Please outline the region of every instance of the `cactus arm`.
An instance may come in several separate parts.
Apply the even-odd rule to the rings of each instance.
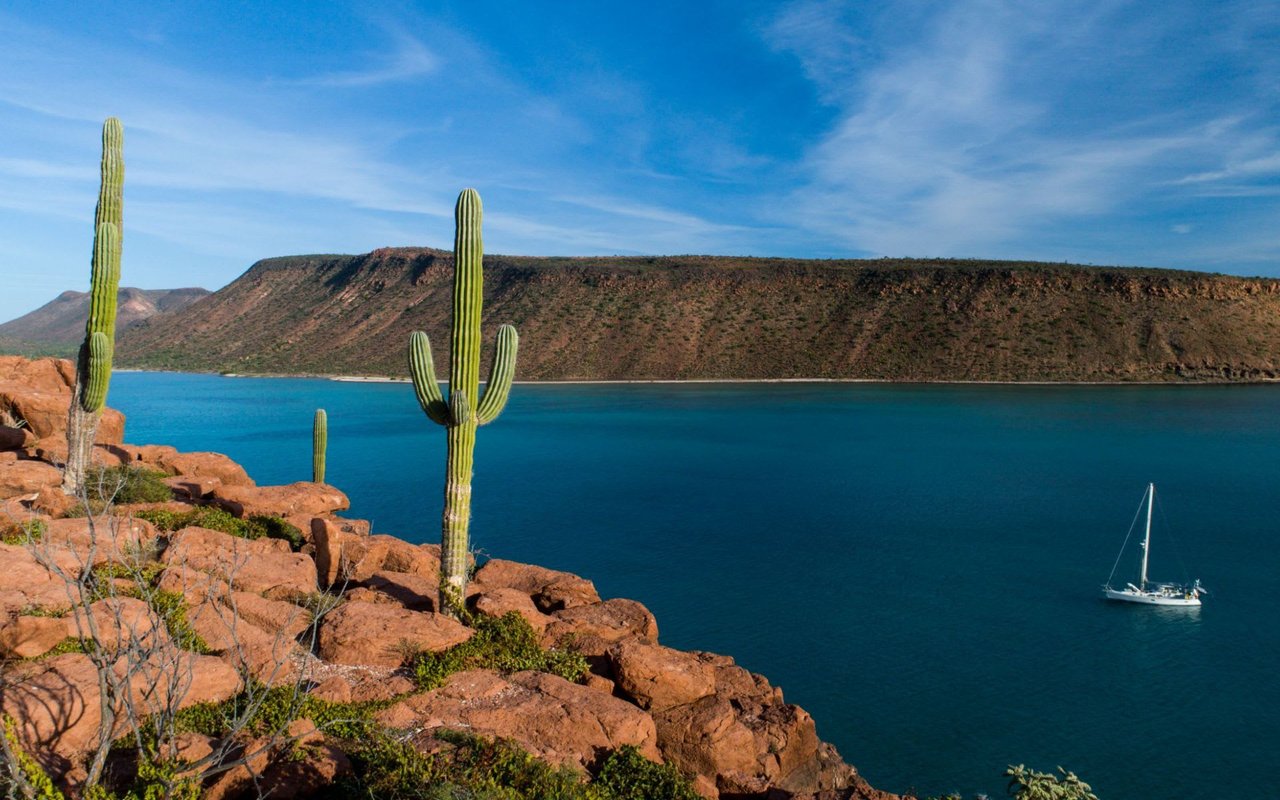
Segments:
[[[518,346],[518,333],[512,325],[502,325],[498,332],[496,353],[486,385],[484,394],[477,408],[476,416],[478,425],[485,425],[497,418],[505,406],[508,399],[515,372]]]
[[[324,409],[318,409],[315,413],[313,424],[313,483],[325,483],[327,447],[327,415]]]
[[[103,408],[106,398],[111,370],[113,348],[106,335],[100,331],[94,331],[89,338],[89,356],[87,374],[88,379],[81,396],[81,405],[84,410],[91,413],[99,411]]]
[[[451,392],[449,404],[450,426],[462,426],[475,423],[470,404],[466,394],[463,390]]]
[[[444,399],[435,374],[429,339],[424,332],[416,331],[410,336],[409,355],[410,371],[416,396],[421,407],[430,419],[440,425],[448,425],[451,419],[448,405]]]

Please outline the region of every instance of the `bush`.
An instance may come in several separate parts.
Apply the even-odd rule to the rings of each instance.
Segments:
[[[302,532],[295,526],[276,516],[254,515],[246,519],[241,519],[220,508],[202,506],[179,512],[167,509],[150,509],[139,511],[135,516],[150,522],[162,531],[175,531],[194,526],[215,530],[246,539],[274,538],[288,541],[294,551],[299,550],[305,542]]]
[[[441,686],[452,673],[472,669],[492,669],[505,673],[529,670],[548,672],[574,682],[580,682],[587,672],[587,664],[583,655],[571,651],[542,649],[532,628],[517,612],[510,612],[500,618],[477,617],[474,624],[475,633],[471,638],[440,653],[422,653],[411,657],[410,665],[414,680],[419,689],[427,690]]]
[[[632,745],[626,745],[612,753],[603,765],[594,785],[603,800],[698,800],[698,796],[687,779],[669,764],[658,764],[647,759]]]
[[[47,524],[41,519],[32,519],[24,522],[9,521],[0,527],[0,542],[10,545],[25,545],[33,541],[41,539],[47,530]]]
[[[165,473],[132,465],[109,467],[94,466],[89,469],[85,477],[85,485],[91,511],[98,514],[108,504],[154,503],[168,502],[173,499],[172,489],[163,481],[168,477]]]

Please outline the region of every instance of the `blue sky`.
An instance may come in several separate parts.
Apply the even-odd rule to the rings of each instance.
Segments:
[[[153,288],[194,285],[218,289],[262,256],[322,252],[360,253],[385,245],[452,245],[452,202],[461,188],[474,185],[485,199],[487,251],[528,254],[736,254],[817,257],[936,256],[1044,259],[1280,275],[1280,2],[1131,2],[959,0],[955,2],[490,2],[358,4],[332,3],[109,3],[9,0],[0,11],[0,321],[25,313],[67,288],[86,289],[101,120],[119,115],[126,131],[124,284]]]

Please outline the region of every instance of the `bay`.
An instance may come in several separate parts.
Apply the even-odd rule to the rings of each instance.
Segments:
[[[478,433],[471,537],[482,553],[571,571],[593,579],[604,596],[634,597],[654,610],[665,645],[726,653],[769,679],[816,718],[819,732],[875,786],[892,791],[1002,793],[1006,764],[1072,768],[1104,798],[1217,798],[1255,794],[1271,782],[1269,766],[1280,747],[1280,625],[1275,621],[1280,584],[1275,503],[1280,432],[1276,386],[970,386],[850,384],[637,384],[633,385],[517,385],[503,417]],[[110,403],[128,415],[127,441],[226,452],[263,484],[309,480],[311,413],[324,406],[329,418],[328,479],[352,497],[350,516],[372,519],[375,530],[415,541],[438,540],[445,437],[422,413],[408,385],[157,373],[120,373],[113,380]],[[1109,605],[1098,597],[1148,481],[1158,484],[1151,571],[1154,578],[1200,577],[1214,593],[1198,612]]]

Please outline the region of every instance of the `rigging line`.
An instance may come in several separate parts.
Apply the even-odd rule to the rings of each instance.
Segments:
[[[1106,584],[1109,586],[1116,570],[1139,517],[1144,503],[1146,499],[1145,491],[1143,497],[1139,503],[1129,529],[1108,579]]]

